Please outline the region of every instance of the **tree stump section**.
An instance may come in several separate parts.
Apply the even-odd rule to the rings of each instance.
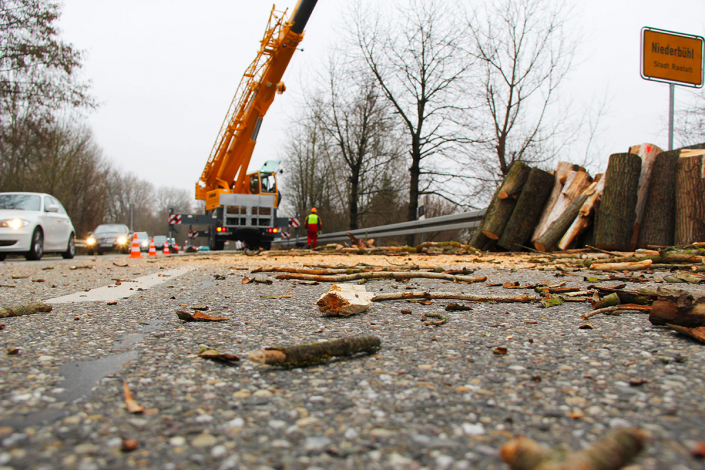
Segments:
[[[705,150],[681,150],[677,166],[675,200],[675,228],[674,241],[675,245],[685,245],[705,241]]]
[[[554,173],[554,184],[548,200],[545,205],[543,212],[535,229],[531,238],[531,240],[536,240],[545,230],[549,226],[548,219],[554,206],[561,195],[568,174],[572,171],[577,171],[579,167],[567,162],[559,162]]]
[[[584,171],[579,171],[575,172],[570,172],[567,177],[565,185],[547,220],[548,224],[542,235],[538,238],[540,239],[551,226],[563,215],[574,200],[581,195],[586,188],[591,184],[592,180],[589,174]]]
[[[596,175],[596,182],[591,185],[591,189],[588,192],[588,197],[580,209],[578,215],[562,237],[557,246],[559,250],[567,250],[590,225],[593,217],[593,212],[598,200],[603,196],[605,180],[604,175]]]
[[[488,208],[483,223],[481,231],[487,237],[492,240],[499,240],[506,225],[510,218],[517,201],[511,197],[501,199],[502,190],[511,193],[516,192],[516,188],[520,188],[524,186],[530,172],[530,168],[521,161],[516,161],[512,165],[501,186],[499,191]]]
[[[619,153],[610,156],[607,170],[605,176],[605,188],[600,210],[600,219],[596,229],[596,246],[602,249],[628,251],[632,239],[633,229],[636,218],[637,193],[641,170],[642,159],[638,155],[627,153]]]
[[[629,251],[633,251],[636,247],[638,241],[640,229],[643,223],[650,184],[652,179],[654,165],[656,157],[664,151],[655,145],[648,143],[630,147],[629,153],[639,155],[642,159],[642,164],[637,195],[636,218],[630,244]]]
[[[510,218],[497,245],[509,251],[519,251],[530,242],[531,235],[542,213],[553,188],[555,176],[537,168],[532,168]]]
[[[561,215],[557,218],[538,240],[534,241],[534,246],[538,251],[545,252],[553,249],[561,239],[578,215],[581,208],[592,194],[591,191],[584,191],[581,195],[574,199]]]
[[[637,246],[644,249],[649,245],[670,246],[674,244],[676,176],[680,150],[665,151],[657,155],[654,161],[650,186],[648,192],[643,222],[640,228]]]

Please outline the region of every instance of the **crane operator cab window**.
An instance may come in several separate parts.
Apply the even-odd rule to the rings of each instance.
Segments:
[[[261,193],[276,193],[277,189],[276,188],[276,181],[275,177],[273,173],[260,173],[261,183]]]
[[[267,193],[271,194],[276,193],[276,181],[275,177],[273,173],[257,173],[250,176],[250,190],[251,194],[263,194]]]

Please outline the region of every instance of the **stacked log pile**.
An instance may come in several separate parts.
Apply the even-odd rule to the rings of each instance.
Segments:
[[[603,250],[631,252],[638,248],[654,248],[677,245],[681,246],[705,241],[705,144],[666,152],[654,145],[647,143],[630,147],[629,152],[610,155],[607,172],[591,177],[585,169],[567,162],[561,162],[551,174],[515,161],[494,195],[479,229],[475,233],[468,245],[479,250],[493,250],[497,248],[509,251],[529,250],[543,252],[593,246]]]

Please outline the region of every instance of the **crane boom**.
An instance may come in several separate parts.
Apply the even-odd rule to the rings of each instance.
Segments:
[[[237,89],[202,174],[196,185],[196,199],[206,200],[206,210],[214,210],[218,205],[222,193],[253,194],[246,174],[262,123],[263,119],[276,95],[285,91],[285,86],[281,79],[293,55],[304,36],[303,30],[318,0],[299,0],[289,20],[286,19],[286,11],[278,12],[273,6],[266,30],[256,57],[247,69]]]

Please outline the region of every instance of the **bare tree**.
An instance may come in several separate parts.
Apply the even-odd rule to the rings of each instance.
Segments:
[[[455,21],[457,15],[446,2],[438,0],[410,0],[407,5],[398,4],[393,14],[387,15],[356,12],[355,37],[360,55],[377,81],[385,97],[391,104],[403,127],[410,159],[408,220],[416,220],[419,194],[435,192],[450,199],[451,195],[437,184],[437,177],[453,178],[455,173],[439,171],[437,161],[448,148],[464,141],[456,124],[464,108],[467,78],[470,65],[469,55],[461,49],[464,31]]]
[[[59,3],[49,0],[1,0],[0,5],[0,92],[4,109],[21,106],[30,106],[36,109],[51,110],[66,106],[72,107],[92,105],[92,101],[88,94],[88,84],[80,80],[78,73],[82,65],[82,53],[60,38],[58,28],[56,23],[60,15]]]
[[[284,189],[283,205],[292,207],[294,211],[304,216],[311,207],[324,208],[330,207],[334,189],[333,175],[329,173],[329,168],[326,164],[326,149],[325,134],[321,129],[316,119],[311,118],[310,111],[306,110],[306,114],[297,120],[290,132],[290,137],[284,151],[286,155],[283,163],[284,177],[280,184]]]
[[[696,91],[687,90],[689,98],[687,106],[681,109],[676,113],[676,117],[674,131],[681,146],[685,146],[697,144],[705,142],[705,93],[703,89]]]
[[[467,22],[470,40],[469,51],[482,71],[474,88],[477,107],[470,117],[468,128],[477,144],[473,148],[473,164],[484,165],[485,170],[496,177],[506,174],[512,162],[519,160],[534,162],[550,160],[557,150],[550,146],[561,132],[563,143],[571,139],[570,133],[576,133],[576,128],[566,129],[564,117],[556,112],[549,114],[549,108],[555,103],[556,91],[569,70],[575,47],[566,31],[568,13],[562,4],[548,0],[508,0],[492,1],[486,0],[475,7]]]
[[[365,214],[370,197],[380,189],[381,180],[377,177],[385,167],[392,165],[399,155],[396,135],[388,104],[381,94],[375,79],[368,74],[362,74],[354,70],[354,65],[346,67],[331,60],[325,91],[317,93],[311,100],[314,116],[321,128],[327,135],[327,155],[333,166],[331,172],[338,181],[343,175],[346,181],[345,201],[349,218],[349,226],[351,230],[358,228]]]

